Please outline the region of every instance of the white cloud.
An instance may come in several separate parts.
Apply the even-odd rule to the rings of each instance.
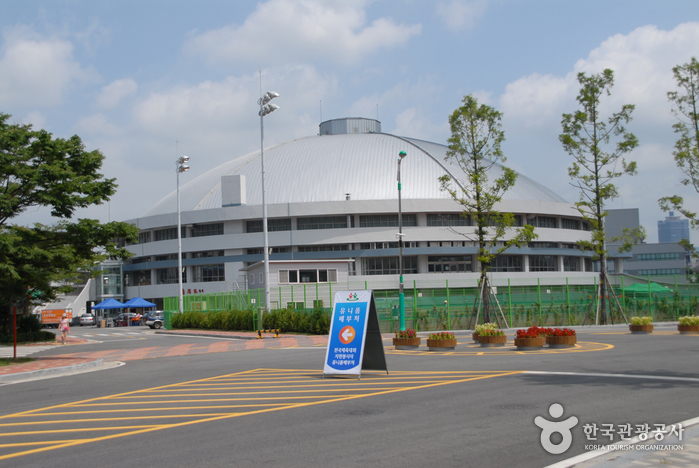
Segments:
[[[577,75],[581,71],[587,74],[599,73],[608,67],[614,71],[615,82],[609,98],[603,98],[603,110],[618,111],[623,104],[634,104],[636,108],[633,114],[635,121],[647,121],[665,125],[670,121],[669,106],[665,93],[674,88],[671,70],[673,66],[686,62],[694,55],[699,55],[699,23],[685,23],[670,31],[659,30],[654,26],[643,26],[626,35],[617,34],[607,39],[584,59],[579,60],[566,76],[541,75],[536,73],[523,77],[507,85],[506,89],[500,100],[501,109],[507,116],[519,119],[519,124],[529,127],[559,122],[562,112],[573,112],[578,107],[574,100],[579,90]]]
[[[188,148],[189,156],[205,157],[204,166],[209,169],[228,160],[259,148],[260,121],[258,115],[259,77],[256,73],[240,77],[228,77],[220,81],[208,81],[190,86],[179,86],[150,95],[135,105],[133,111],[133,125],[143,148],[149,145],[162,146],[164,142],[173,146],[176,139]],[[264,89],[278,92],[281,96],[273,101],[281,108],[265,119],[265,146],[304,136],[315,135],[318,131],[318,101],[336,92],[337,80],[332,76],[323,76],[311,67],[296,66],[273,69],[263,76]],[[159,158],[163,161],[174,153],[160,148],[154,152],[150,151],[147,158]],[[141,160],[140,149],[128,157]]]
[[[667,32],[654,26],[643,26],[629,33],[611,36],[585,58],[578,61],[570,72],[563,76],[531,74],[508,84],[499,101],[499,108],[504,114],[505,129],[513,149],[527,163],[525,173],[538,180],[548,180],[551,187],[563,194],[568,180],[562,167],[570,164],[570,158],[557,143],[562,113],[574,112],[579,106],[574,100],[580,88],[576,77],[580,71],[588,74],[599,73],[606,68],[613,69],[615,81],[610,96],[602,98],[601,111],[604,116],[619,111],[624,104],[634,104],[633,120],[626,127],[639,138],[640,146],[628,155],[626,159],[638,162],[638,176],[622,178],[615,182],[623,198],[610,203],[608,208],[625,207],[641,207],[641,222],[651,230],[661,215],[656,199],[676,192],[679,175],[671,155],[675,137],[671,127],[673,121],[666,93],[676,88],[671,71],[673,66],[688,62],[692,56],[699,56],[699,23],[684,23]],[[655,233],[649,231],[649,240],[654,241]],[[526,148],[519,142],[526,142]]]
[[[445,25],[449,30],[456,31],[463,29],[470,29],[474,27],[477,21],[483,14],[487,6],[486,0],[454,0],[448,3],[439,3],[436,8],[436,15]]]
[[[21,124],[31,124],[34,130],[45,128],[46,122],[46,117],[41,112],[35,111],[31,111],[33,112],[29,112],[25,118],[21,119]]]
[[[138,88],[138,84],[132,79],[129,78],[125,79],[119,79],[102,88],[96,100],[98,106],[102,108],[109,109],[116,107],[120,103],[122,99],[136,92]]]
[[[398,114],[396,117],[396,127],[395,134],[409,136],[413,138],[425,138],[426,128],[432,126],[431,122],[427,119],[415,108],[411,107]]]
[[[302,0],[271,0],[260,4],[241,26],[231,25],[215,30],[193,35],[185,49],[192,54],[201,54],[211,63],[247,62],[255,65],[297,63],[320,58],[344,65],[356,64],[364,56],[380,49],[385,49],[404,44],[412,37],[421,33],[421,25],[396,24],[392,19],[379,18],[367,25],[364,7],[366,2],[345,2]]]
[[[108,117],[103,114],[94,114],[79,120],[76,126],[76,130],[78,134],[85,134],[93,136],[96,135],[117,136],[123,134],[122,129],[116,124],[109,122]]]
[[[0,106],[49,106],[61,103],[67,90],[75,84],[98,80],[98,74],[90,68],[83,68],[73,57],[73,45],[66,40],[41,38],[26,28],[20,27],[5,31],[2,55],[0,59]]]
[[[518,124],[527,127],[541,125],[553,121],[559,121],[566,103],[568,108],[575,101],[571,98],[577,91],[577,82],[575,74],[571,73],[562,78],[551,75],[542,75],[536,73],[523,77],[507,85],[504,93],[500,99],[500,109],[506,117],[518,120]]]
[[[358,116],[369,118],[376,118],[378,105],[378,120],[382,122],[382,131],[398,135],[434,141],[445,141],[448,130],[448,114],[453,109],[444,109],[435,104],[444,91],[437,76],[428,75],[414,82],[402,81],[380,93],[375,93],[363,96],[355,101],[343,114],[335,117]],[[389,120],[386,116],[396,116],[394,121]]]

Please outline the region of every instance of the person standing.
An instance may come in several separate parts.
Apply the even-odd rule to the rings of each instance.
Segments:
[[[64,313],[59,323],[59,327],[62,344],[64,345],[66,344],[67,336],[70,330],[69,323],[67,316],[68,315]]]

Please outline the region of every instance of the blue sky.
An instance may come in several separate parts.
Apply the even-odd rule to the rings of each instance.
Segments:
[[[116,178],[120,189],[109,204],[78,213],[104,221],[133,219],[175,188],[174,159],[184,153],[191,157],[191,171],[183,176],[183,182],[232,158],[260,149],[257,110],[261,69],[264,90],[279,91],[279,110],[265,119],[265,145],[316,134],[322,113],[323,120],[351,116],[378,118],[385,132],[445,143],[449,135],[447,117],[468,93],[504,112],[505,152],[510,167],[550,187],[573,203],[579,196],[566,174],[571,161],[558,142],[561,114],[576,110],[577,73],[614,69],[616,82],[605,108],[615,111],[628,102],[637,106],[629,126],[642,144],[628,158],[638,162],[638,176],[617,180],[621,196],[607,208],[638,208],[650,242],[657,241],[656,221],[665,217],[656,204],[659,197],[676,193],[691,199],[690,206],[699,211],[699,195],[681,186],[671,153],[675,138],[666,92],[675,89],[670,69],[699,55],[699,2],[692,0],[567,1],[561,0],[449,0],[429,2],[420,0],[341,0],[195,1],[0,0],[0,112],[12,114],[14,121],[36,125],[62,137],[79,134],[89,150],[100,149],[105,155],[104,174]],[[32,209],[18,222],[50,222],[45,212]]]

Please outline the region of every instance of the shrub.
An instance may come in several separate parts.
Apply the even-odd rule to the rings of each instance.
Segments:
[[[685,316],[679,318],[679,324],[682,325],[686,326],[699,325],[699,316]]]
[[[505,334],[503,330],[495,328],[487,328],[477,332],[479,336],[502,336]]]
[[[41,331],[42,327],[42,324],[38,316],[33,314],[29,315],[21,315],[17,317],[17,329],[18,333],[35,333]]]
[[[39,330],[40,331],[30,332],[17,333],[17,344],[28,343],[45,342],[47,341],[52,342],[56,340],[56,335],[51,332]],[[0,344],[10,345],[14,343],[14,338],[12,334],[8,335],[4,335],[0,336]]]
[[[631,317],[631,325],[648,325],[652,324],[653,320],[652,317],[648,316],[644,316],[640,317]]]
[[[254,320],[256,312],[252,310],[232,310],[228,311],[202,312],[190,311],[181,314],[172,314],[171,326],[176,329],[185,329],[189,328],[198,329],[223,330],[254,331]],[[263,327],[267,329],[278,329],[283,332],[289,332],[327,334],[329,330],[330,321],[327,313],[320,309],[315,310],[310,313],[288,309],[282,309],[263,314]]]

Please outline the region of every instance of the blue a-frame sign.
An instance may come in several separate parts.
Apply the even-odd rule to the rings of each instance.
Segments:
[[[380,370],[388,372],[375,303],[372,291],[340,291],[335,294],[332,316],[324,366],[323,375],[356,375],[360,378],[362,370]]]

